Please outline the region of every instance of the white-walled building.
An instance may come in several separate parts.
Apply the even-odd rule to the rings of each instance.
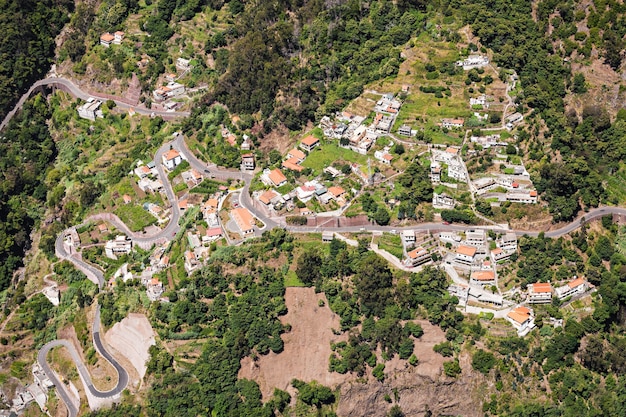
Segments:
[[[588,289],[588,283],[582,278],[577,278],[563,286],[555,289],[555,292],[558,298],[561,299],[571,296],[575,295],[582,294]]]
[[[529,332],[535,327],[534,320],[534,316],[532,312],[528,307],[518,306],[507,314],[506,318],[513,326],[517,330],[519,337],[525,336]]]
[[[459,245],[456,250],[455,261],[466,264],[470,264],[473,263],[475,255],[476,255],[477,249],[476,247],[463,245]]]
[[[536,283],[528,285],[528,303],[550,303],[552,299],[552,287],[550,283]]]
[[[405,265],[414,267],[427,262],[432,259],[429,252],[425,248],[419,247],[407,253],[407,258],[405,261]]]
[[[105,255],[112,259],[117,259],[117,256],[130,253],[132,249],[132,240],[124,235],[118,235],[115,239],[111,241],[107,241],[105,245]]]
[[[162,160],[163,164],[168,170],[172,170],[182,162],[182,158],[181,154],[177,151],[173,149],[171,149],[163,155]]]

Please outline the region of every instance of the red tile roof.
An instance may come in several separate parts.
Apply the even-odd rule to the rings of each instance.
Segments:
[[[311,135],[309,135],[303,139],[301,143],[307,146],[311,146],[319,142],[319,139]]]

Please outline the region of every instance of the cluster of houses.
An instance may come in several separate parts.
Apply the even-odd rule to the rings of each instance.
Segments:
[[[375,113],[374,118],[369,126],[364,125],[365,118],[345,112],[337,114],[334,121],[328,116],[323,117],[320,123],[320,127],[327,138],[339,139],[342,146],[364,155],[369,151],[379,136],[383,136],[389,134],[394,124],[403,103],[392,94],[388,93],[382,95],[381,99],[376,103],[373,109]],[[408,136],[412,136],[415,132],[407,125],[403,125],[398,132],[401,135]]]
[[[528,285],[526,301],[527,304],[544,304],[552,302],[553,295],[562,300],[571,297],[584,294],[590,288],[590,284],[581,277],[574,277],[574,279],[561,287],[553,288],[551,283],[536,283]],[[507,315],[506,318],[513,326],[517,331],[519,336],[524,336],[530,332],[535,326],[534,320],[535,318],[533,311],[528,307],[520,305],[511,310]]]
[[[347,203],[346,199],[347,195],[346,190],[339,186],[333,186],[327,187],[315,179],[300,185],[290,192],[285,194],[281,194],[274,189],[256,193],[256,198],[265,206],[278,210],[287,205],[287,210],[291,211],[294,207],[292,202],[296,196],[301,203],[306,203],[315,198],[321,204],[325,205],[333,201],[341,207]],[[273,187],[279,187],[287,183],[287,179],[278,168],[272,170],[266,169],[260,179],[267,185]],[[309,209],[302,209],[300,214],[304,215],[313,214]]]
[[[439,233],[439,238],[443,242],[452,244],[455,248],[455,253],[447,259],[457,267],[465,269],[481,268],[485,266],[484,261],[489,261],[495,271],[495,265],[500,262],[509,259],[517,250],[517,236],[512,232],[506,232],[500,238],[495,240],[496,248],[489,250],[490,242],[484,229],[471,229],[465,232],[465,240],[456,232],[447,231]],[[486,275],[481,275],[481,279],[476,279],[477,283],[486,284],[495,284],[495,273],[493,279],[485,280]]]
[[[294,202],[296,198],[302,203],[306,203],[315,198],[323,206],[335,201],[342,208],[347,202],[347,192],[341,186],[326,186],[317,179],[307,181],[288,192],[282,193],[276,189],[288,184],[288,179],[280,168],[265,168],[260,177],[261,182],[272,189],[255,193],[255,198],[264,206],[276,210],[284,208],[288,211],[292,211],[295,207]],[[291,171],[300,172],[305,168],[301,165],[310,152],[320,145],[319,139],[311,135],[303,138],[298,148],[290,149],[282,163],[282,168]],[[342,175],[340,171],[331,166],[324,168],[324,172],[329,174],[333,178]],[[308,215],[313,213],[310,209],[301,207],[299,215]]]
[[[182,58],[178,58],[176,61],[176,69],[182,72],[182,74],[174,73],[165,74],[164,78],[167,82],[167,84],[158,88],[153,91],[153,96],[155,100],[161,102],[185,94],[186,90],[185,86],[177,82],[184,74],[191,70],[190,60]],[[173,109],[176,105],[176,103],[169,103],[169,105],[163,104],[169,109]]]
[[[538,194],[534,187],[529,175],[523,167],[519,166],[517,172],[521,174],[506,175],[508,174],[492,174],[488,176],[479,178],[471,182],[477,195],[487,199],[492,199],[498,202],[503,202],[508,201],[513,203],[534,204],[538,202]]]
[[[471,136],[470,139],[473,144],[480,145],[480,150],[476,149],[472,149],[468,150],[468,155],[476,155],[480,152],[488,152],[492,154],[492,163],[500,168],[504,167],[504,173],[496,172],[491,172],[480,177],[471,180],[471,187],[476,194],[495,203],[499,203],[507,201],[516,203],[531,204],[537,203],[538,198],[538,194],[534,187],[529,174],[520,160],[517,164],[509,161],[509,155],[503,154],[502,149],[510,144],[502,140],[499,134],[484,136]]]
[[[436,184],[441,182],[442,173],[442,169],[446,169],[447,176],[452,179],[461,182],[467,181],[467,171],[459,154],[459,148],[455,147],[449,147],[444,150],[432,148],[431,154],[430,177],[432,182]]]

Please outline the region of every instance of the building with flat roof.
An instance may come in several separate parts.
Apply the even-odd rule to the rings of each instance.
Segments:
[[[130,253],[132,249],[132,240],[124,235],[118,235],[115,239],[111,241],[107,241],[105,245],[105,255],[111,259],[115,259],[119,256]]]
[[[86,103],[82,105],[77,109],[79,117],[93,121],[98,117],[103,118],[103,113],[99,109],[102,103],[102,101],[93,98],[89,98]]]

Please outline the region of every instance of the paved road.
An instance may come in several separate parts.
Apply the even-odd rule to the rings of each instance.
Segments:
[[[456,231],[463,232],[475,226],[433,223],[425,223],[401,228],[392,226],[375,226],[371,225],[347,227],[322,227],[288,226],[280,223],[267,216],[264,212],[255,208],[248,189],[254,175],[238,171],[222,169],[213,164],[208,164],[196,158],[187,146],[182,135],[178,135],[171,143],[166,143],[156,152],[155,159],[158,173],[162,180],[168,200],[171,205],[172,216],[168,225],[157,233],[149,236],[131,233],[118,217],[110,217],[108,220],[121,230],[127,231],[135,243],[154,243],[163,239],[169,239],[178,232],[180,215],[177,200],[161,162],[161,156],[171,148],[176,149],[184,155],[191,167],[202,173],[208,169],[216,179],[236,179],[244,182],[244,186],[240,194],[240,203],[266,224],[267,230],[277,227],[283,227],[291,232],[302,233],[320,232],[326,230],[337,232],[361,232],[388,231],[408,229],[433,232],[446,231]],[[50,349],[56,346],[64,346],[68,348],[83,380],[90,393],[98,398],[109,398],[120,394],[128,382],[128,374],[103,347],[100,338],[100,307],[98,307],[93,329],[94,344],[96,348],[115,368],[119,376],[117,385],[112,391],[100,392],[95,389],[80,357],[66,340],[56,340],[44,346],[39,352],[38,359],[47,375],[54,383],[62,400],[66,403],[70,417],[74,417],[77,412],[64,386],[51,370],[46,361],[46,355]],[[102,271],[90,264],[83,261],[78,254],[68,253],[63,242],[65,231],[56,239],[56,248],[58,256],[71,262],[101,287],[105,284]],[[603,207],[591,211],[562,227],[545,233],[545,237],[557,237],[570,233],[581,226],[583,218],[587,221],[609,214],[626,215],[626,209],[614,207]],[[534,231],[514,230],[518,236],[527,235],[536,236],[540,233]],[[507,230],[497,226],[480,226],[485,229],[503,232]]]
[[[53,86],[61,89],[73,95],[74,97],[86,100],[90,97],[97,98],[106,101],[107,97],[96,94],[91,94],[82,90],[70,80],[59,77],[49,77],[42,80],[35,82],[31,87],[20,99],[13,109],[9,112],[5,118],[0,124],[0,131],[5,127],[12,118],[23,106],[26,101],[33,93],[37,89],[44,86]],[[170,119],[189,116],[190,112],[175,112],[138,108],[133,107],[134,111],[139,114],[151,116],[152,115],[159,116]],[[117,106],[123,109],[128,109],[132,107],[128,104],[117,100],[113,100]]]
[[[67,349],[79,373],[81,380],[91,396],[98,398],[105,399],[109,398],[114,399],[118,398],[124,389],[127,387],[129,379],[128,374],[124,369],[104,348],[100,339],[100,306],[98,306],[94,320],[93,335],[93,341],[97,351],[105,357],[117,371],[118,377],[118,382],[114,388],[108,391],[99,391],[94,386],[89,373],[81,357],[70,341],[62,339],[53,341],[48,343],[41,348],[38,353],[37,360],[39,364],[56,387],[60,397],[66,405],[70,417],[76,417],[78,412],[65,386],[57,377],[50,367],[47,361],[47,355],[54,347],[63,347]]]

